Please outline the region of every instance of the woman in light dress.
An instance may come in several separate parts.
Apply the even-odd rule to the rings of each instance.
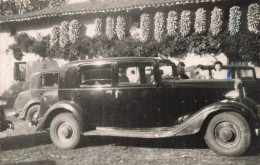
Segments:
[[[223,64],[219,61],[216,61],[214,64],[215,70],[212,70],[212,78],[215,79],[227,79],[227,74],[228,74],[226,70],[222,70],[222,68]]]

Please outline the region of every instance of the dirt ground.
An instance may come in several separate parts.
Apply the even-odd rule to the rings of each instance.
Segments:
[[[86,165],[124,164],[138,165],[139,164],[143,165],[172,164],[176,165],[201,164],[214,164],[218,165],[223,164],[260,165],[260,143],[254,146],[254,150],[246,156],[238,157],[234,157],[218,156],[206,146],[203,142],[198,143],[197,136],[180,137],[176,138],[154,140],[150,139],[119,138],[113,137],[99,137],[95,136],[89,137],[84,137],[82,143],[79,148],[72,150],[62,150],[58,149],[53,145],[47,132],[42,132],[36,133],[34,128],[29,127],[24,121],[17,120],[10,111],[5,112],[8,114],[8,118],[15,123],[15,130],[9,130],[3,133],[0,133],[0,165],[7,165],[15,164],[20,165],[71,165],[75,164]]]

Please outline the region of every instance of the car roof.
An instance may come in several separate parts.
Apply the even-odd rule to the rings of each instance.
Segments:
[[[64,68],[68,68],[82,65],[87,64],[95,63],[96,62],[121,62],[125,61],[130,62],[137,62],[144,61],[142,62],[157,61],[165,61],[172,62],[169,60],[156,57],[112,57],[110,58],[105,58],[91,59],[76,61],[71,62],[66,64],[61,67]]]
[[[43,70],[42,70],[35,72],[30,76],[32,77],[33,76],[40,75],[44,73],[58,73],[59,72],[58,68],[57,70],[53,70],[45,69]]]

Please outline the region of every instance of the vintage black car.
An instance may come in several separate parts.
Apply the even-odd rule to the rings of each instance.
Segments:
[[[1,97],[0,98],[0,132],[6,131],[8,129],[14,129],[14,125],[11,121],[7,120],[6,121],[6,116],[3,108],[7,105],[7,101]]]
[[[13,109],[20,120],[21,119],[25,119],[29,121],[34,120],[35,117],[36,119],[38,108],[39,110],[40,104],[40,100],[43,94],[47,91],[53,90],[58,88],[58,70],[42,70],[44,71],[37,72],[31,75],[30,80],[30,87],[29,89],[19,93],[19,94],[15,100],[14,104]]]
[[[251,99],[246,97],[243,86],[243,81],[239,80],[194,80],[190,79],[184,80],[180,80],[177,76],[176,65],[170,61],[165,59],[144,57],[134,57],[130,58],[113,58],[79,61],[70,63],[63,66],[59,73],[59,86],[58,91],[50,91],[45,93],[42,98],[38,117],[37,130],[50,130],[50,135],[53,142],[57,147],[65,149],[77,147],[82,135],[92,135],[113,136],[147,138],[162,138],[203,133],[207,144],[212,149],[219,154],[237,156],[245,153],[253,142],[254,137],[259,134],[260,112],[256,103]]]

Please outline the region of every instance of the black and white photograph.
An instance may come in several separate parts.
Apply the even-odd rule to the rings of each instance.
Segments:
[[[260,165],[260,0],[0,0],[0,165],[174,165],[232,165]]]

